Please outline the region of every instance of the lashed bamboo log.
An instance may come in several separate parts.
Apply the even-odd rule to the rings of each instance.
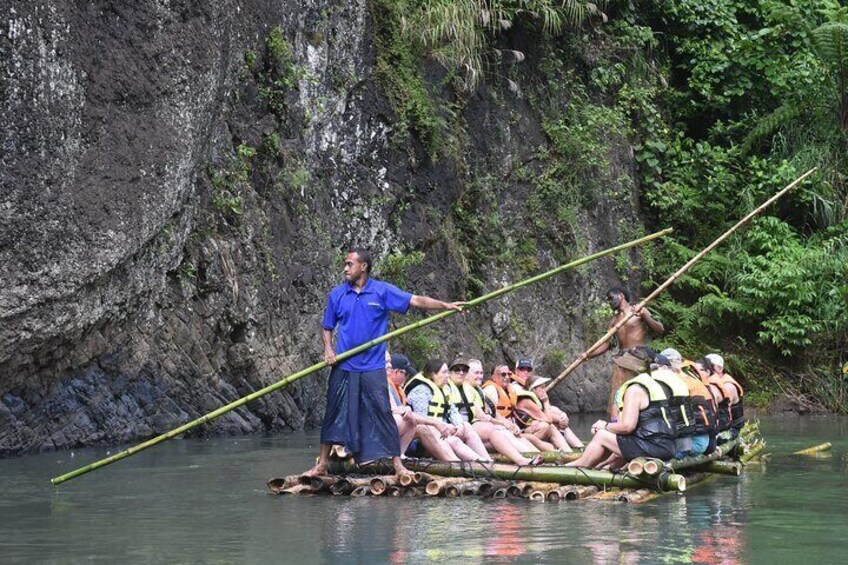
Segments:
[[[576,484],[640,488],[645,486],[645,481],[623,474],[571,467],[545,467],[519,466],[503,464],[457,463],[406,460],[405,465],[411,471],[424,470],[432,474],[447,477],[460,477],[470,475],[478,477],[495,477],[508,480],[516,480],[550,482],[562,484]],[[394,472],[388,460],[380,460],[363,466],[358,466],[346,461],[330,461],[330,472],[342,474],[347,473],[361,473],[382,474]],[[672,473],[663,473],[650,480],[648,484],[664,490],[674,490],[685,491],[686,481],[683,476]]]
[[[452,477],[450,478],[442,478],[436,479],[428,483],[425,488],[425,491],[428,496],[438,496],[444,492],[444,491],[449,485],[470,480],[464,477]]]
[[[328,490],[338,481],[338,477],[326,476],[320,476],[316,477],[301,475],[300,478],[300,484],[309,485],[313,492],[320,492],[324,490]]]
[[[51,479],[51,483],[56,485],[108,465],[172,438],[176,437],[194,428],[261,397],[284,387],[293,382],[326,368],[326,362],[321,361],[265,387],[165,433],[111,456]],[[468,309],[515,290],[541,281],[563,272],[619,251],[653,240],[671,233],[671,228],[628,242],[568,263],[550,270],[546,272],[502,288],[467,302],[464,308]],[[340,362],[379,344],[434,323],[456,314],[457,310],[447,310],[403,327],[337,355],[336,360]]]
[[[739,221],[717,239],[706,247],[680,268],[629,312],[628,312],[599,339],[595,343],[582,353],[552,381],[547,385],[546,390],[550,391],[554,387],[582,363],[589,358],[591,354],[603,344],[613,337],[620,328],[638,312],[678,279],[679,277],[737,230],[813,173],[817,168],[813,168],[806,172],[766,201]]]
[[[386,491],[386,496],[391,497],[401,497],[403,493],[404,488],[394,485],[396,486],[390,486]]]
[[[523,456],[531,459],[537,456],[541,456],[543,463],[552,464],[558,464],[567,463],[576,460],[582,455],[582,451],[566,453],[559,451],[551,451],[547,452],[528,452],[522,453]],[[494,461],[500,463],[511,463],[511,460],[503,454],[494,454],[493,457]]]
[[[821,444],[817,445],[804,449],[793,452],[793,455],[811,455],[819,453],[828,451],[832,449],[832,445],[829,441]]]
[[[300,475],[289,475],[289,476],[278,478],[271,478],[266,484],[271,491],[276,494],[281,494],[282,489],[288,488],[295,485],[300,484]]]
[[[297,484],[286,488],[282,489],[281,493],[286,494],[307,494],[312,493],[312,488],[308,485],[301,484]]]
[[[617,500],[630,503],[640,503],[645,501],[650,497],[656,496],[655,492],[645,489],[624,489],[619,492]]]
[[[376,496],[381,496],[387,491],[389,487],[398,485],[398,477],[393,475],[387,475],[385,476],[380,476],[372,478],[370,483],[371,493]]]
[[[447,485],[444,490],[444,496],[450,498],[456,498],[460,496],[469,496],[477,494],[479,487],[483,482],[479,480],[466,479],[462,481]]]
[[[496,481],[487,481],[482,484],[479,490],[479,494],[482,496],[492,496],[498,490],[504,488],[504,489],[508,486],[508,482],[498,480]]]
[[[745,464],[750,464],[755,458],[759,457],[765,446],[765,443],[758,443],[753,446],[745,453],[738,459]]]
[[[703,472],[718,474],[722,474],[734,476],[740,476],[742,472],[742,466],[741,462],[731,461],[716,460],[700,466],[696,466],[692,468],[693,470]]]
[[[331,493],[338,495],[346,495],[351,493],[356,488],[363,486],[370,486],[371,478],[341,477],[331,488]]]
[[[350,497],[354,497],[369,496],[371,493],[370,486],[358,486],[350,493]]]

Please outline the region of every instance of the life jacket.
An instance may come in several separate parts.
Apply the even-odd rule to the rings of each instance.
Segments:
[[[620,412],[624,410],[624,398],[628,388],[632,386],[642,386],[649,395],[649,405],[640,411],[636,428],[631,435],[642,439],[651,440],[661,438],[673,439],[676,435],[676,424],[669,418],[668,401],[671,391],[667,385],[656,380],[646,373],[642,373],[624,383],[615,393],[614,400]]]
[[[511,420],[514,416],[514,412],[516,407],[517,397],[511,387],[507,390],[492,380],[490,380],[483,384],[483,389],[490,387],[494,387],[498,395],[497,402],[495,406],[496,413],[500,416]]]
[[[449,403],[455,406],[463,420],[469,422],[473,422],[473,415],[474,409],[472,401],[469,397],[468,391],[465,387],[465,383],[459,386],[449,380],[443,387],[443,391]]]
[[[701,382],[700,378],[683,371],[681,374],[681,378],[688,388],[689,392],[689,402],[688,409],[694,421],[695,429],[695,435],[702,435],[706,434],[714,436],[717,432],[717,424],[716,407],[712,395],[706,386]]]
[[[481,404],[481,407],[485,413],[492,417],[497,416],[496,406],[485,394],[482,388],[478,386],[474,386],[473,388],[477,395]]]
[[[716,384],[723,392],[723,385],[730,384],[736,388],[738,395],[738,400],[736,404],[730,405],[730,397],[726,397],[723,402],[719,405],[719,415],[720,429],[731,429],[740,430],[744,425],[744,411],[743,396],[744,392],[742,387],[733,377],[726,373],[721,376],[715,375],[711,375],[708,381],[711,384]],[[722,419],[724,419],[724,428],[721,427]]]
[[[518,407],[518,402],[525,398],[532,400],[540,409],[543,409],[543,404],[536,394],[515,382],[510,387],[511,391],[515,394],[515,401],[516,407],[514,413],[514,420],[523,428],[530,426],[534,421],[531,415]]]
[[[690,401],[689,396],[689,390],[687,386],[677,374],[671,370],[666,368],[659,368],[649,375],[657,381],[666,385],[670,391],[667,409],[670,421],[674,424],[676,432],[675,437],[687,437],[695,435],[695,424],[694,420],[691,416],[689,408]]]
[[[395,399],[399,402],[400,406],[406,406],[406,395],[403,389],[395,384],[391,379],[387,379],[390,393],[394,393]]]
[[[427,415],[433,417],[444,420],[447,420],[447,413],[448,403],[441,389],[435,383],[424,377],[422,373],[418,373],[409,380],[405,385],[404,390],[407,395],[418,386],[426,386],[430,391],[432,395],[428,405]]]

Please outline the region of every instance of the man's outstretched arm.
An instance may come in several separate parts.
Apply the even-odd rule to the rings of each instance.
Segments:
[[[446,302],[425,296],[417,295],[413,295],[410,301],[410,305],[416,308],[428,310],[453,310],[462,311],[462,307],[468,302]]]

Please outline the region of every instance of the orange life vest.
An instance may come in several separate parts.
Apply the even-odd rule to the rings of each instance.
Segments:
[[[490,380],[483,384],[483,389],[494,387],[498,395],[495,408],[498,415],[505,418],[510,419],[514,416],[515,407],[517,402],[517,397],[511,389],[508,391],[492,380]]]

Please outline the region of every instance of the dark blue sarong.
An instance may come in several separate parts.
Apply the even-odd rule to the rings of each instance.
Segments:
[[[328,383],[327,405],[321,433],[321,444],[340,444],[353,454],[357,462],[362,462],[380,458],[400,456],[400,442],[397,426],[391,412],[385,369],[363,372],[346,371],[334,365]]]

